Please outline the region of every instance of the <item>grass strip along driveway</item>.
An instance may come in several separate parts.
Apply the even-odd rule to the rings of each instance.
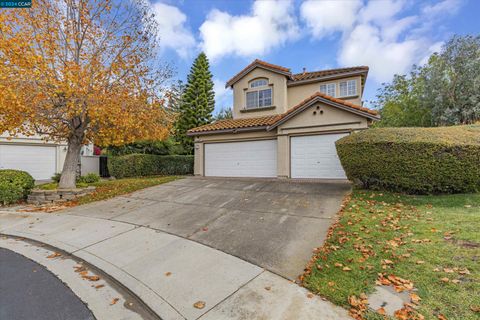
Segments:
[[[410,293],[411,303],[394,315],[398,319],[480,319],[480,194],[469,194],[430,196],[412,196],[381,192],[354,190],[350,198],[346,200],[338,222],[331,228],[328,239],[323,247],[317,249],[311,263],[302,279],[304,286],[333,302],[350,309],[351,315],[358,319],[384,319],[383,310],[369,311],[367,307],[367,295],[371,293],[376,285],[392,285],[397,291],[404,290]]]
[[[99,182],[90,184],[91,185],[96,186],[96,191],[92,193],[79,198],[77,201],[79,205],[107,199],[117,196],[130,193],[142,189],[165,183],[180,179],[178,176],[151,176],[147,177],[126,178],[115,180],[103,180]]]

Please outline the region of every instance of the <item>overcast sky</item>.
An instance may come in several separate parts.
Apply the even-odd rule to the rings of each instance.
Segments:
[[[381,82],[390,82],[394,73],[407,73],[413,64],[422,64],[431,53],[439,50],[442,44],[454,34],[479,34],[480,30],[480,0],[434,0],[424,1],[402,0],[308,0],[304,1],[272,0],[243,1],[239,0],[193,0],[175,1],[164,0],[151,2],[160,26],[162,58],[173,63],[176,69],[176,78],[185,80],[193,60],[202,49],[210,60],[212,72],[214,76],[216,96],[216,110],[232,105],[232,91],[224,88],[225,82],[253,60],[257,58],[292,69],[292,72],[301,72],[303,67],[310,71],[349,66],[368,65],[370,69],[364,100],[373,100]]]

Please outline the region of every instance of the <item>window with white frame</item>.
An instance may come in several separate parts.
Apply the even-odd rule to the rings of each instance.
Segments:
[[[250,82],[249,88],[254,88],[259,90],[250,90],[246,92],[246,108],[249,109],[267,107],[272,105],[272,88],[268,87],[268,79],[257,79]]]
[[[268,85],[268,81],[265,79],[259,79],[252,81],[250,84],[250,88],[254,88],[263,86],[267,86]]]
[[[353,96],[357,95],[357,81],[355,80],[347,80],[349,81],[344,81],[339,83],[340,89],[340,96],[342,97],[349,96]]]
[[[336,95],[336,84],[334,83],[330,83],[326,84],[321,84],[320,87],[320,92],[330,96],[333,97],[337,96]]]

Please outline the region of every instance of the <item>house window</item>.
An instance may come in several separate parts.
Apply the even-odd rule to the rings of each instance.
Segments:
[[[250,88],[254,88],[258,90],[249,90],[246,94],[246,108],[248,109],[272,106],[272,88],[268,87],[268,79],[255,79],[250,84]]]
[[[332,97],[335,97],[336,95],[336,87],[335,83],[331,83],[327,84],[321,84],[320,87],[320,92],[323,93]]]
[[[268,85],[268,81],[265,79],[259,79],[252,81],[250,85],[251,88],[261,87],[262,86],[266,86]]]
[[[344,97],[347,96],[353,96],[357,95],[357,81],[355,80],[350,80],[346,81],[340,82],[340,96]]]
[[[271,106],[272,104],[272,89],[271,88],[257,91],[247,92],[247,106],[246,104],[247,109],[263,107]]]

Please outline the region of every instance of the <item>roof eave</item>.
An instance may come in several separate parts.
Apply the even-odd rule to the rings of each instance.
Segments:
[[[267,126],[257,126],[253,127],[239,128],[227,129],[211,130],[205,131],[191,132],[187,132],[187,136],[191,136],[210,135],[214,134],[235,133],[243,132],[256,131],[260,131],[265,130],[269,127]]]
[[[287,81],[287,86],[290,87],[300,85],[304,85],[304,84],[317,82],[342,78],[359,75],[364,75],[365,79],[368,75],[368,70],[361,70],[359,71],[349,72],[332,75],[318,77],[310,79],[300,80],[296,81],[292,80]]]
[[[243,77],[256,68],[260,68],[276,73],[284,75],[287,77],[291,77],[291,72],[283,71],[279,70],[275,68],[266,66],[259,64],[254,64],[237,75],[226,83],[225,88],[228,88],[233,86],[236,82],[240,81]]]

